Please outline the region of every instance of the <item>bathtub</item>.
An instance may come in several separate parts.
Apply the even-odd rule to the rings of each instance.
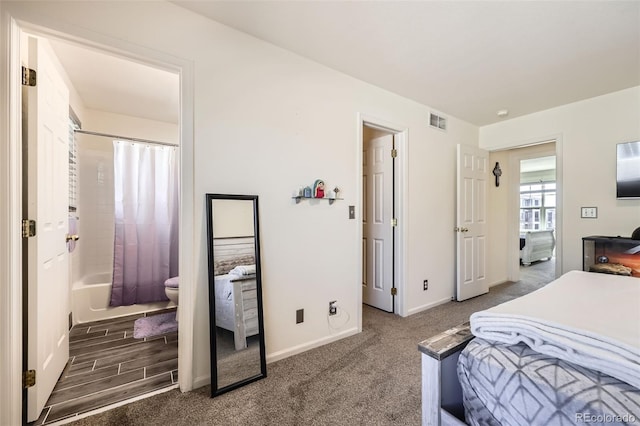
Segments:
[[[111,291],[111,272],[88,275],[73,284],[71,294],[72,319],[73,325],[83,323],[148,312],[174,306],[175,304],[169,301],[135,305],[115,307],[109,306]]]

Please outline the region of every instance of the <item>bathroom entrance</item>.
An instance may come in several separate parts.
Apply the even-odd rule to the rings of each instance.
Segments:
[[[23,149],[23,196],[25,217],[35,222],[32,227],[27,221],[26,232],[36,234],[25,240],[24,261],[24,336],[25,370],[36,371],[36,383],[27,390],[23,404],[26,409],[24,420],[48,424],[152,391],[177,387],[177,327],[176,304],[168,300],[165,294],[177,294],[175,286],[165,292],[164,282],[177,277],[179,189],[178,175],[180,130],[179,117],[179,75],[112,54],[52,38],[25,34],[20,45],[22,62],[39,76],[34,86],[28,81],[23,87],[24,110]],[[155,226],[164,229],[171,222],[176,231],[129,252],[133,238],[123,240],[136,218],[118,224],[119,210],[128,210],[123,198],[140,208],[139,200],[153,192],[163,201],[146,232],[134,231],[147,236]],[[165,262],[174,266],[161,273],[154,270],[144,284],[152,295],[146,298],[130,297],[131,293],[143,293],[144,288],[122,290],[124,302],[114,302],[113,284],[133,269],[133,274],[141,276],[150,265],[158,263],[163,251],[173,251]],[[144,185],[131,183],[131,174],[148,162],[154,173],[164,167],[172,170],[162,175],[142,175],[141,181],[153,180],[145,194],[118,195],[121,190]],[[135,149],[124,172],[118,172],[117,144]],[[127,265],[118,269],[118,245],[128,248],[119,259]],[[131,262],[139,257],[138,266]]]

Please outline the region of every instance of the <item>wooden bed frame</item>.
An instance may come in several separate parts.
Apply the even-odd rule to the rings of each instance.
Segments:
[[[225,307],[227,304],[216,303],[216,326],[234,332],[234,349],[239,350],[247,348],[246,338],[258,334],[257,295],[255,275],[249,275],[230,280],[232,286],[232,294],[230,303],[228,303],[233,309]]]
[[[465,425],[464,418],[464,409],[462,399],[462,391],[457,374],[457,363],[460,353],[474,337],[470,329],[470,323],[466,322],[419,343],[418,348],[421,352],[422,376],[422,395],[421,399],[422,411],[422,426],[457,425]]]
[[[235,349],[240,350],[247,347],[246,338],[258,334],[257,287],[256,275],[239,276],[229,280],[232,285],[231,301],[216,301],[215,306],[216,325],[222,328],[233,332]],[[255,264],[255,238],[251,236],[242,236],[239,237],[214,238],[213,245],[216,260],[215,261],[214,272],[215,276],[225,275],[236,266],[251,264]]]

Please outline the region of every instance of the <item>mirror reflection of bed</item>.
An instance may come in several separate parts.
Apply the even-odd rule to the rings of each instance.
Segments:
[[[215,254],[214,267],[216,342],[218,377],[218,386],[223,387],[260,373],[260,353],[259,348],[256,279],[254,236],[243,236],[233,237],[227,236],[232,230],[220,231],[216,234],[214,225],[213,249]],[[241,227],[234,232],[238,233],[253,232],[253,219],[240,214],[240,218],[250,219],[247,228]],[[216,199],[214,207],[216,210],[233,208]]]
[[[207,194],[210,261],[209,265],[210,283],[210,315],[212,363],[212,397],[267,375],[264,358],[264,341],[262,333],[261,294],[259,243],[257,222],[257,197]]]

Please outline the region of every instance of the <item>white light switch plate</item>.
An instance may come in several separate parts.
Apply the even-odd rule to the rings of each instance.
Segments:
[[[581,218],[597,218],[597,207],[581,207]]]

